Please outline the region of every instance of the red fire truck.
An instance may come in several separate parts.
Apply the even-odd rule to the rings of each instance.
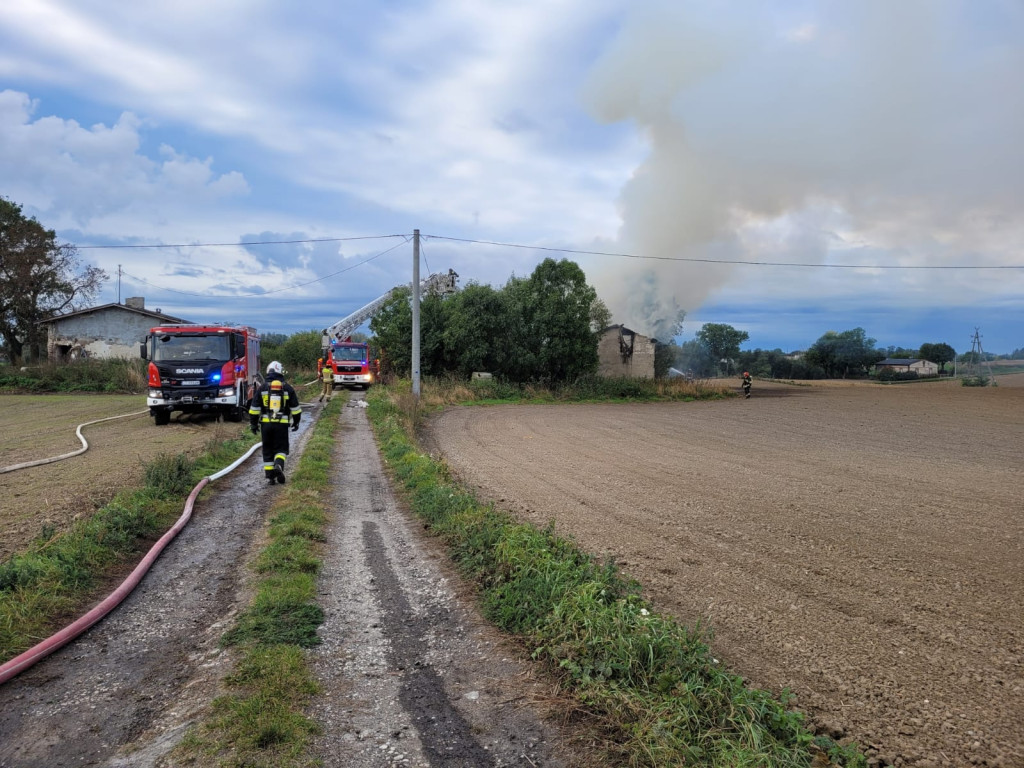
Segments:
[[[377,380],[379,372],[376,360],[371,360],[368,345],[362,342],[352,342],[350,334],[380,310],[402,286],[398,286],[322,331],[321,354],[332,370],[333,387],[360,388],[366,389]],[[443,294],[454,292],[458,275],[452,269],[445,273],[435,273],[419,283],[422,291],[433,291]]]
[[[328,348],[326,360],[332,371],[333,385],[348,388],[360,387],[367,390],[376,380],[375,361],[370,359],[368,343],[362,342],[353,342],[349,336],[343,341],[331,341]]]
[[[173,411],[218,413],[230,421],[239,421],[246,416],[251,395],[260,385],[260,339],[255,329],[248,326],[184,324],[169,324],[152,328],[142,340],[140,347],[141,358],[149,360],[147,405],[156,425],[167,425]]]

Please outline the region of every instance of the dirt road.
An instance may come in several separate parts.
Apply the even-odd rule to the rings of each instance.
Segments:
[[[906,386],[787,386],[756,383],[751,400],[680,404],[468,407],[450,409],[435,419],[430,428],[430,449],[444,456],[458,477],[518,516],[575,537],[588,552],[610,555],[643,584],[657,608],[689,622],[711,622],[716,653],[757,687],[794,690],[798,705],[833,736],[853,737],[887,764],[914,766],[1024,766],[1024,504],[1024,390],[1019,377],[1000,377],[1000,388],[977,389],[941,383]]]
[[[351,768],[454,766],[575,766],[579,755],[565,757],[557,734],[532,707],[548,697],[546,689],[458,595],[433,541],[403,515],[384,476],[363,408],[348,407],[336,452],[334,505],[319,593],[328,618],[319,632],[324,644],[312,653],[323,690],[312,713],[325,729],[315,748],[324,765]],[[231,653],[219,650],[217,642],[247,598],[248,562],[261,545],[262,525],[274,496],[284,487],[266,485],[258,455],[200,497],[193,519],[126,602],[86,634],[0,688],[0,768],[63,768],[75,765],[114,768],[164,768],[175,765],[169,751],[221,690],[219,681],[231,668]],[[311,420],[307,415],[293,444],[292,463],[301,451]]]

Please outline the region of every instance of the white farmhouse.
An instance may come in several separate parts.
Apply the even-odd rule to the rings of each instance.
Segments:
[[[188,321],[144,308],[144,297],[133,297],[125,299],[125,304],[113,303],[72,312],[52,318],[42,323],[47,329],[47,357],[52,363],[83,358],[134,358],[139,356],[139,342],[153,326],[170,323],[187,323]]]

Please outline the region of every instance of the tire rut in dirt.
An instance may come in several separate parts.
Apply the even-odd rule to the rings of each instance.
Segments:
[[[426,660],[429,649],[424,638],[430,623],[418,618],[412,609],[394,572],[388,565],[387,554],[378,526],[371,522],[364,522],[362,539],[368,558],[369,566],[384,606],[383,625],[391,641],[388,654],[392,664],[404,672],[405,684],[400,690],[399,698],[418,730],[422,747],[431,765],[481,767],[494,765],[492,758],[474,739],[469,725],[447,698],[442,679]]]

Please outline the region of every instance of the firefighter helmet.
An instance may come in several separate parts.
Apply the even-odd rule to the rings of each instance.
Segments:
[[[275,373],[281,375],[283,371],[281,363],[277,361],[272,361],[267,367],[267,374]]]

